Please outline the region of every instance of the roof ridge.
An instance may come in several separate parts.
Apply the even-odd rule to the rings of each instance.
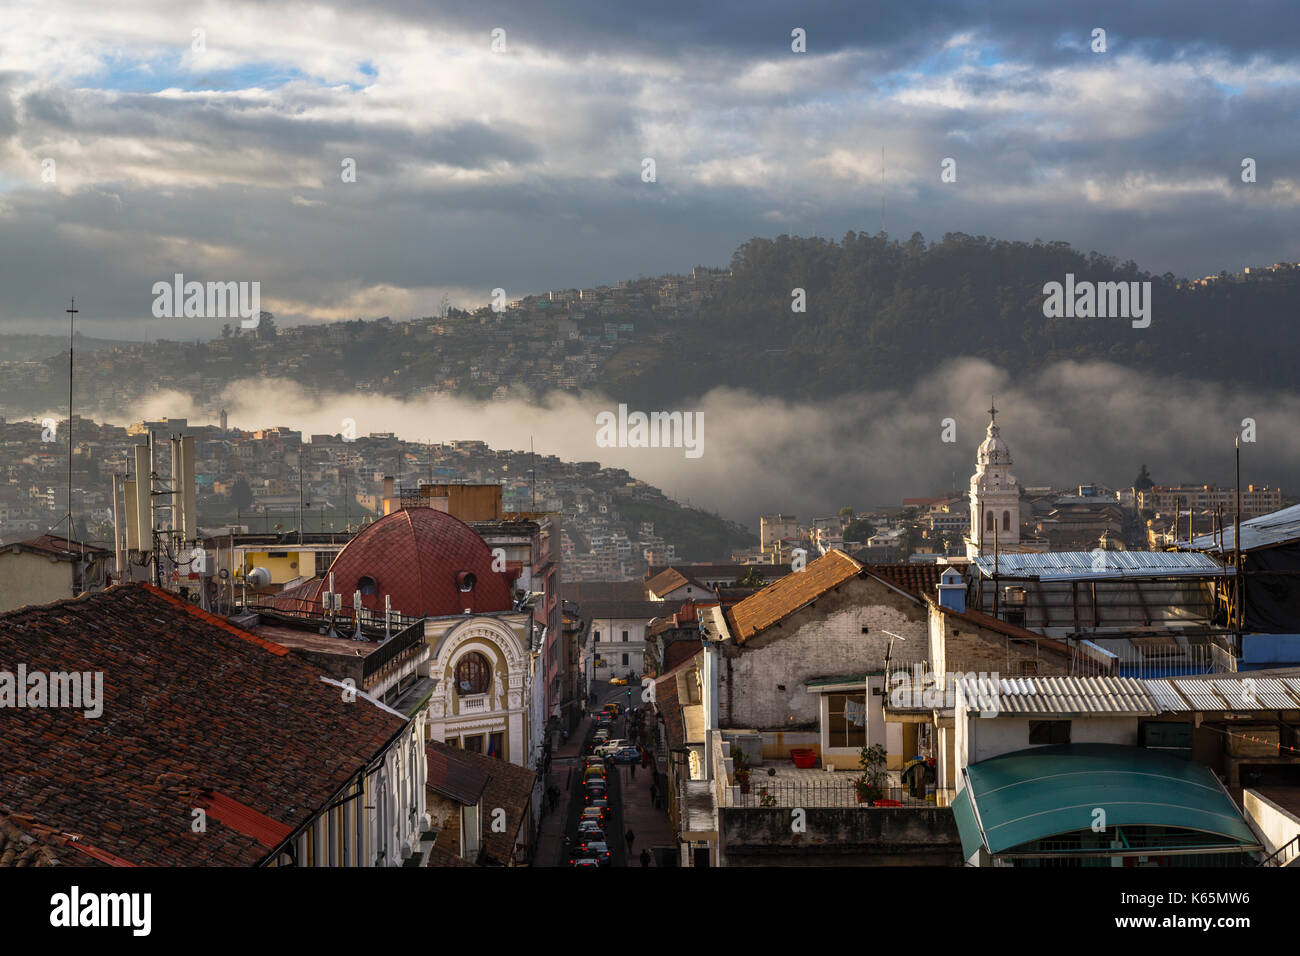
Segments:
[[[291,651],[285,646],[272,642],[233,625],[223,618],[206,611],[160,588],[146,582],[137,582],[137,586],[165,599],[200,620],[218,627],[239,638],[262,647],[277,656],[287,656]]]

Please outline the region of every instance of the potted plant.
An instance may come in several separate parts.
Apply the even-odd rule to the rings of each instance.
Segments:
[[[733,775],[736,782],[739,786],[742,794],[750,793],[750,767],[743,751],[738,744],[733,744],[730,753],[734,768]]]
[[[771,793],[767,787],[760,787],[758,793],[761,807],[775,807],[777,802],[775,795]]]
[[[876,744],[869,747],[865,745],[860,749],[859,762],[863,772],[853,781],[858,802],[872,804],[884,797],[884,784],[887,778],[886,764],[887,760],[887,752],[883,746]]]

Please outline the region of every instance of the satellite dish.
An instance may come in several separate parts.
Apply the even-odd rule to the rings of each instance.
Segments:
[[[267,569],[260,567],[256,567],[247,573],[246,578],[246,582],[247,586],[255,588],[268,587],[271,582],[271,574]]]

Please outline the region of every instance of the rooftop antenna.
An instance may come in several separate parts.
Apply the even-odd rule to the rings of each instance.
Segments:
[[[536,513],[536,460],[533,439],[530,435],[530,454],[532,459],[531,490],[531,510]]]
[[[886,231],[885,226],[885,150],[882,144],[881,151],[881,185],[882,193],[881,197],[882,217],[881,233],[885,234]]]
[[[68,423],[68,497],[66,518],[67,522],[67,539],[70,543],[74,541],[75,532],[73,522],[73,501],[72,497],[73,483],[73,368],[74,328],[76,311],[75,297],[70,300],[70,308],[66,311],[69,315],[69,393],[68,406],[69,410]]]
[[[1241,645],[1241,639],[1244,583],[1242,573],[1240,538],[1241,512],[1240,473],[1240,431],[1234,435],[1235,476],[1234,561],[1236,583],[1235,618],[1235,627],[1238,650]]]

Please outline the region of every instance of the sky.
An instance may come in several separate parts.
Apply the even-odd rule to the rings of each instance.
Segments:
[[[68,298],[77,296],[81,329],[100,338],[212,337],[222,321],[152,318],[153,284],[181,273],[188,281],[260,281],[262,301],[281,325],[387,315],[399,319],[435,313],[444,294],[457,306],[482,306],[498,286],[510,297],[728,263],[735,248],[753,235],[875,233],[883,223],[892,237],[960,232],[1009,239],[1064,240],[1153,270],[1191,276],[1300,257],[1296,207],[1300,196],[1300,8],[1288,3],[1116,2],[776,3],[757,0],[641,4],[592,0],[562,3],[444,2],[314,3],[10,2],[0,7],[0,331],[63,333]],[[1256,160],[1256,183],[1241,182],[1241,161]],[[940,181],[943,159],[956,160],[956,182]],[[794,30],[804,31],[806,53],[792,50]],[[1093,52],[1095,29],[1105,30],[1105,52]],[[654,159],[655,182],[643,181],[644,160]],[[355,161],[355,182],[343,181],[346,160]]]
[[[486,304],[497,287],[508,297],[726,264],[751,236],[874,234],[937,239],[949,231],[1014,240],[1063,241],[1159,272],[1191,277],[1300,258],[1300,5],[1256,2],[1042,0],[778,3],[765,0],[515,3],[480,1],[273,4],[11,0],[0,7],[0,331],[65,334],[67,300],[75,295],[81,332],[106,339],[215,337],[225,319],[152,318],[155,282],[254,282],[280,326],[388,316],[396,320]],[[539,404],[395,401],[349,393],[325,401],[303,398],[290,382],[230,388],[232,420],[247,427],[281,424],[334,432],[341,417],[413,440],[467,438],[624,467],[680,498],[752,524],[758,512],[828,513],[966,485],[995,390],[1022,482],[1130,484],[1144,460],[1158,481],[1231,481],[1231,435],[1247,415],[1259,421],[1259,442],[1246,452],[1246,480],[1293,486],[1300,438],[1294,394],[1210,388],[1108,365],[1102,356],[1036,369],[1004,369],[955,355],[903,392],[846,395],[835,410],[719,388],[701,399],[706,452],[690,460],[674,449],[595,448],[594,414],[616,407],[618,396],[544,396]],[[192,415],[186,395],[158,395],[128,418]],[[940,442],[941,420],[957,420],[956,442]],[[1242,182],[1244,159],[1254,160],[1255,182]],[[946,159],[955,161],[955,182],[940,178]]]

